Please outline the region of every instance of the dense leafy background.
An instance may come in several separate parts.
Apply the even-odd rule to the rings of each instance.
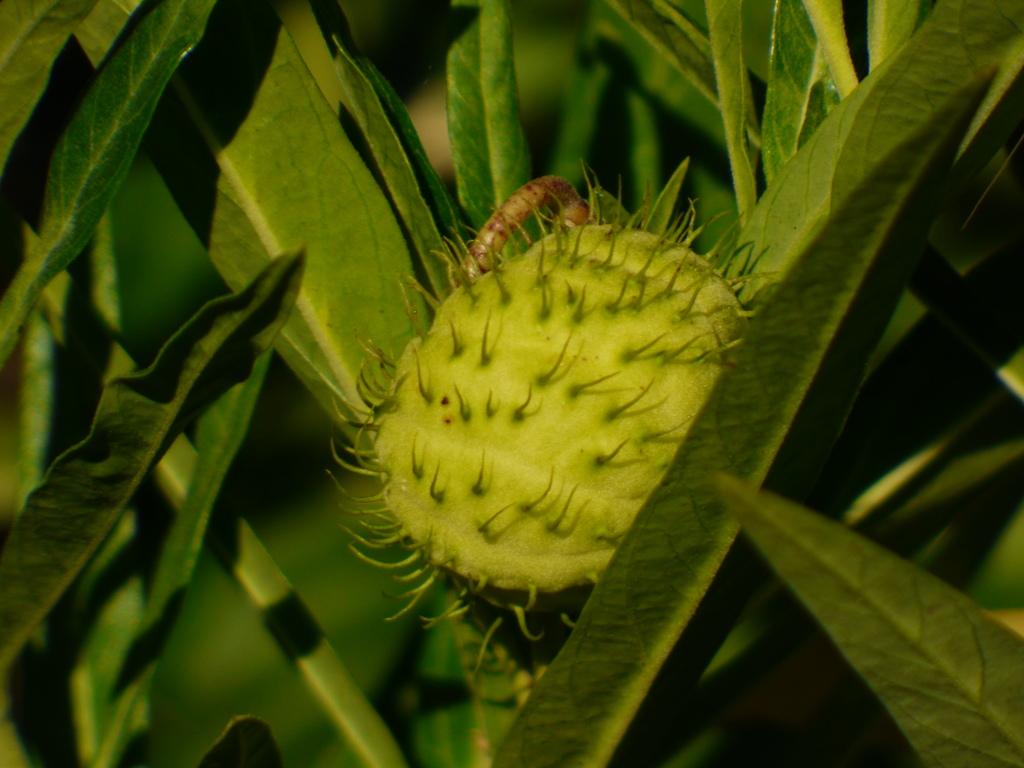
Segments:
[[[510,727],[498,765],[917,765],[905,738],[929,765],[1024,764],[1015,689],[1020,641],[980,610],[1024,606],[1024,530],[1016,519],[1024,477],[1024,325],[1017,288],[1024,277],[1021,163],[1012,153],[1023,115],[1021,12],[1009,22],[992,2],[731,2],[686,0],[341,2],[330,0],[146,0],[128,29],[129,0],[0,0],[0,156],[8,157],[0,187],[0,258],[12,285],[0,306],[0,355],[22,340],[0,377],[0,529],[27,507],[13,543],[21,547],[53,488],[73,499],[76,465],[106,480],[102,437],[124,389],[141,392],[124,479],[103,499],[85,499],[82,533],[45,531],[76,550],[52,584],[75,578],[18,664],[12,686],[13,712],[32,766],[148,764],[161,768],[210,764],[277,765],[278,756],[264,721],[288,766],[402,765],[385,723],[413,766],[478,766]],[[442,288],[445,270],[431,254],[454,229],[464,235],[523,180],[552,171],[583,185],[586,167],[605,188],[604,210],[635,210],[672,179],[666,199],[697,199],[705,252],[731,236],[742,248],[726,269],[787,276],[770,299],[749,281],[742,295],[763,311],[687,447],[519,719],[515,721],[519,638],[497,636],[471,694],[464,685],[481,637],[466,625],[446,623],[426,634],[411,613],[394,622],[389,575],[351,555],[329,468],[354,492],[367,483],[336,468],[330,444],[347,433],[337,411],[354,398],[365,339],[397,352],[429,311],[395,276]],[[301,247],[307,253],[302,293],[293,308],[282,262],[241,298],[203,303],[250,284],[271,257]],[[864,537],[718,473],[742,476],[855,526]],[[0,608],[8,645],[25,612],[9,589]],[[8,721],[0,721],[0,764],[19,766]],[[149,364],[177,329],[143,387],[115,376]],[[834,35],[841,6],[852,58],[846,63]],[[732,538],[743,521],[768,563]],[[6,557],[0,575],[32,574],[34,566]],[[51,582],[25,581],[28,592],[58,598]],[[274,355],[252,360],[284,321]],[[770,579],[771,568],[790,584],[806,610]],[[526,651],[544,663],[558,646],[550,642]],[[439,589],[422,611],[440,613],[447,598]],[[248,381],[191,418],[252,368]]]

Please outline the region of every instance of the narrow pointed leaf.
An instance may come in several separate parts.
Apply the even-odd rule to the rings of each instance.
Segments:
[[[8,357],[18,338],[24,322],[46,284],[79,254],[129,169],[160,96],[183,56],[200,40],[214,2],[210,0],[167,0],[161,3],[146,3],[137,10],[141,17],[103,66],[59,141],[51,161],[40,234],[0,302],[0,365]]]
[[[269,726],[265,721],[253,716],[240,716],[232,719],[224,732],[198,764],[198,768],[284,768],[280,752]]]
[[[762,124],[762,149],[765,177],[770,184],[781,168],[797,151],[802,141],[809,137],[839,99],[823,57],[814,31],[801,0],[778,0],[773,18],[772,41],[766,99]]]
[[[33,492],[9,536],[0,559],[0,624],[6,629],[0,640],[0,669],[6,668],[34,629],[98,546],[152,466],[177,434],[199,410],[250,374],[255,358],[269,346],[293,305],[301,272],[301,257],[277,259],[245,291],[210,302],[166,344],[154,364],[144,371],[114,380],[104,388],[89,437],[54,460],[41,486]]]
[[[728,0],[706,0],[710,31],[710,39],[716,79],[739,218],[741,224],[746,222],[757,201],[758,194],[754,170],[757,156],[756,149],[749,144],[746,126],[747,115],[752,111],[753,103],[749,76],[743,57],[742,5]]]
[[[0,4],[0,173],[18,134],[30,117],[33,108],[46,87],[51,66],[68,38],[97,0],[7,0]]]
[[[624,538],[585,607],[565,647],[536,686],[494,762],[497,768],[549,765],[605,766],[657,673],[699,605],[735,536],[736,524],[724,514],[708,478],[717,469],[761,482],[766,478],[793,493],[806,493],[817,472],[820,459],[841,427],[866,364],[918,255],[959,140],[987,82],[982,80],[956,94],[940,109],[942,133],[929,125],[906,137],[891,154],[871,158],[871,175],[846,191],[831,218],[802,249],[800,258],[748,331],[694,424],[664,480]],[[841,165],[837,172],[842,178],[855,170]]]
[[[875,691],[927,764],[949,768],[980,768],[1024,765],[1024,715],[1020,706],[1019,680],[1024,676],[1024,640],[987,615],[972,600],[935,577],[833,521],[768,492],[761,493],[736,479],[721,477],[718,485],[727,505],[773,567],[818,620],[847,658]]]
[[[655,200],[648,219],[645,228],[652,232],[665,232],[672,223],[674,217],[678,214],[677,207],[683,182],[689,169],[690,159],[686,158],[676,169]]]
[[[842,150],[848,174],[841,184],[855,184],[873,171],[866,158],[885,156],[912,130],[935,123],[935,109],[960,89],[982,75],[987,76],[1020,41],[1020,28],[1024,26],[1024,6],[1008,7],[996,0],[952,0],[938,5],[916,35],[902,49],[835,108],[787,165],[775,176],[740,235],[737,243],[749,248],[756,272],[773,273],[784,270],[830,211],[838,191],[835,156]],[[730,273],[742,268],[742,259],[730,265]]]
[[[414,252],[437,296],[448,289],[446,265],[438,255],[446,251],[442,236],[453,236],[457,231],[456,214],[442,182],[428,161],[404,105],[373,65],[356,47],[341,9],[336,0],[313,0],[312,9],[333,59],[335,72],[345,96],[345,106],[359,127],[375,164],[373,169],[399,216]]]
[[[479,228],[508,196],[531,178],[529,150],[519,118],[518,98],[513,55],[511,13],[508,0],[454,0],[450,12],[452,42],[447,61],[448,107],[449,132],[455,168],[459,200],[474,227]]]

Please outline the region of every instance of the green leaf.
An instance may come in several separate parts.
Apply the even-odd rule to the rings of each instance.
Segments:
[[[870,67],[873,70],[901,47],[912,35],[931,10],[931,0],[868,0],[868,51]]]
[[[706,4],[710,30],[710,38],[718,91],[740,223],[745,223],[754,207],[758,197],[754,168],[756,164],[757,149],[749,144],[747,132],[747,116],[753,111],[753,101],[748,71],[743,60],[742,4],[727,0],[707,0]]]
[[[677,207],[683,182],[689,169],[690,159],[686,158],[677,168],[658,195],[654,202],[644,228],[652,232],[666,232],[677,214]]]
[[[931,765],[970,768],[990,766],[1024,765],[1024,719],[1019,703],[1019,680],[1024,673],[1024,644],[1019,637],[986,615],[973,601],[926,572],[830,520],[768,492],[761,493],[736,479],[720,477],[717,484],[727,505],[773,567],[819,621],[846,657],[876,692],[920,755]]]
[[[1024,24],[1024,9],[1015,8],[1016,16],[1006,17],[1007,7],[995,0],[954,0],[938,5],[920,30],[902,49],[835,108],[789,163],[775,176],[737,240],[746,247],[758,273],[775,273],[785,270],[829,212],[841,185],[854,185],[874,171],[871,158],[886,157],[912,129],[936,124],[935,110],[961,88],[983,75],[987,76],[1020,38],[1019,30]],[[742,260],[736,260],[727,268],[731,275],[743,269]],[[848,170],[842,183],[833,174],[839,165]],[[835,159],[840,150],[844,156],[838,165]]]
[[[1017,39],[1010,45],[1003,56],[989,92],[979,109],[960,150],[952,177],[951,186],[955,190],[982,170],[1024,118],[1024,35],[1018,35]],[[1020,17],[1015,19],[1020,24]]]
[[[267,723],[255,716],[240,716],[232,718],[224,732],[198,764],[198,768],[284,768],[279,749]]]
[[[619,14],[657,50],[663,59],[669,62],[685,77],[717,108],[719,104],[711,44],[706,34],[676,8],[663,0],[607,0],[607,4]]]
[[[960,137],[986,83],[974,83],[942,106],[936,119],[941,133],[930,124],[906,136],[890,155],[872,158],[872,174],[856,186],[845,188],[831,218],[802,249],[800,258],[748,331],[694,424],[666,476],[621,544],[590,598],[566,646],[536,686],[495,761],[496,768],[531,766],[543,758],[549,764],[606,765],[666,657],[700,604],[735,535],[736,525],[724,515],[708,478],[718,469],[761,482],[771,470],[770,482],[796,493],[806,492],[843,421],[863,371],[923,243],[931,215]],[[836,174],[843,178],[854,170],[840,166]]]
[[[773,18],[771,54],[762,128],[764,172],[769,185],[783,166],[839,100],[812,26],[801,0],[778,0]]]
[[[441,296],[448,288],[447,264],[437,255],[447,253],[442,235],[451,236],[457,233],[457,216],[441,180],[429,162],[404,105],[384,78],[358,49],[351,37],[345,17],[336,0],[312,0],[312,8],[333,59],[334,68],[345,95],[344,105],[362,132],[374,164],[373,170],[398,214],[416,257],[429,279],[435,295]]]
[[[451,44],[447,60],[448,121],[459,200],[474,227],[479,229],[510,194],[531,178],[529,150],[519,118],[518,99],[513,55],[511,14],[508,0],[453,0],[450,11]]]
[[[0,5],[0,173],[18,135],[30,117],[33,108],[46,87],[51,66],[68,38],[90,10],[97,0],[8,0]]]
[[[138,8],[136,22],[104,64],[55,148],[46,189],[40,234],[0,302],[0,365],[6,360],[17,341],[24,322],[46,284],[79,254],[129,169],[160,96],[183,56],[200,40],[214,0],[166,0],[160,4],[149,2]]]
[[[156,115],[145,145],[185,216],[207,248],[218,271],[233,289],[246,283],[273,255],[304,244],[307,257],[306,274],[294,313],[275,345],[280,353],[331,414],[344,402],[359,403],[356,380],[368,340],[396,358],[414,333],[408,314],[423,316],[425,307],[417,295],[405,292],[402,279],[414,273],[406,241],[386,197],[346,135],[275,13],[263,1],[221,0],[213,12],[202,44],[187,58]]]
[[[10,534],[0,560],[0,622],[6,629],[0,641],[0,669],[6,669],[34,629],[98,546],[146,474],[170,442],[199,410],[250,374],[255,358],[269,346],[294,302],[301,271],[300,257],[275,260],[245,291],[210,302],[168,342],[152,366],[141,372],[114,380],[104,388],[89,437],[54,460],[41,486],[34,490]]]

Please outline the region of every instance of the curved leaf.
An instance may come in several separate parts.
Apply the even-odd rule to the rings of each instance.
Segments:
[[[8,0],[0,5],[0,173],[18,134],[30,117],[33,108],[46,87],[51,66],[68,38],[80,22],[90,11],[96,0]]]
[[[1024,765],[1024,717],[1020,705],[1019,681],[1024,674],[1024,641],[984,613],[976,603],[928,573],[836,523],[794,503],[731,478],[721,477],[717,483],[728,508],[742,523],[767,560],[815,616],[847,658],[880,697],[916,749],[929,764],[949,768],[980,768]]]
[[[805,493],[816,475],[824,450],[837,435],[868,360],[921,247],[957,144],[987,82],[981,80],[949,100],[941,109],[943,132],[927,126],[906,137],[892,154],[871,158],[871,175],[845,194],[833,215],[801,252],[800,258],[749,331],[695,422],[663,482],[627,534],[594,591],[564,649],[538,683],[495,761],[497,768],[571,765],[605,766],[658,671],[703,598],[734,537],[737,526],[724,515],[708,478],[717,468],[760,481],[769,475],[774,486]]]
[[[79,254],[129,169],[160,96],[183,56],[197,43],[202,34],[215,0],[167,0],[161,3],[148,2],[138,9],[137,21],[104,64],[59,141],[51,161],[40,234],[0,302],[0,365],[5,361],[17,341],[24,322],[46,284]]]
[[[517,90],[512,46],[511,15],[508,0],[453,0],[450,12],[452,41],[447,60],[448,120],[459,200],[475,228],[479,228],[511,193],[527,182],[531,176],[529,150],[519,118]]]
[[[198,768],[284,768],[279,749],[267,723],[255,716],[240,716],[232,719],[223,733],[199,763]]]
[[[101,542],[144,477],[168,445],[198,411],[250,374],[255,358],[269,346],[293,304],[302,270],[300,257],[276,259],[245,291],[210,302],[166,344],[154,364],[144,371],[114,380],[104,388],[89,437],[54,460],[41,486],[33,492],[9,536],[0,559],[0,624],[6,629],[0,640],[0,668],[5,670],[34,629]]]

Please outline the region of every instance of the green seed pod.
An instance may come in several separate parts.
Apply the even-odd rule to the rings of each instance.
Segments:
[[[703,259],[681,244],[641,230],[587,224],[547,235],[523,254],[485,267],[492,270],[463,281],[439,306],[430,331],[410,344],[398,360],[390,392],[374,413],[375,453],[384,481],[384,497],[396,539],[421,553],[427,566],[443,569],[466,588],[501,606],[522,609],[578,610],[650,493],[656,488],[723,367],[722,351],[738,339],[745,324],[743,311],[729,284]]]

